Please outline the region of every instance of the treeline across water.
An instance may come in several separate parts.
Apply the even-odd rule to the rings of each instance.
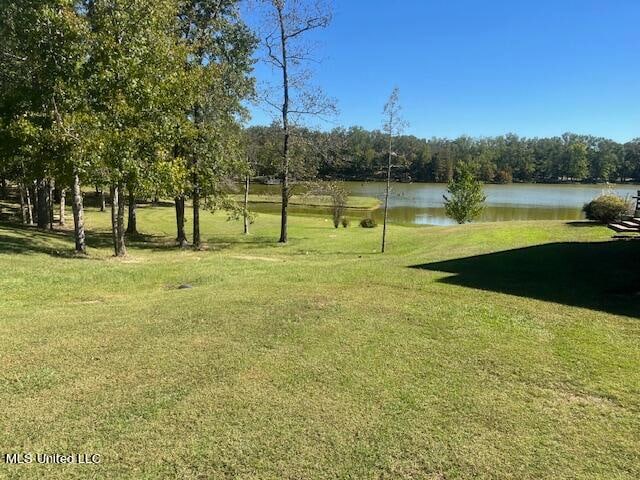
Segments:
[[[471,163],[477,175],[482,181],[492,183],[529,182],[551,183],[564,182],[624,182],[640,180],[640,138],[624,144],[600,137],[567,133],[561,136],[548,138],[527,138],[512,134],[497,137],[475,138],[463,136],[453,140],[440,138],[422,139],[409,134],[393,138],[394,160],[392,174],[396,180],[430,182],[447,182],[453,177],[457,165],[463,162]],[[389,143],[389,137],[379,130],[370,131],[359,127],[333,129],[328,132],[306,130],[299,132],[301,154],[298,169],[303,174],[313,173],[322,177],[358,180],[385,178]],[[249,128],[254,144],[256,171],[262,175],[277,175],[276,163],[278,139],[276,127],[257,126]]]

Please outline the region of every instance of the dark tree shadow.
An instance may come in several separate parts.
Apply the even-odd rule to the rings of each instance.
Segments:
[[[33,226],[26,226],[14,221],[1,223],[3,229],[12,235],[0,233],[0,253],[19,254],[41,253],[57,257],[78,258],[87,258],[87,257],[75,255],[73,231],[69,229],[41,230]],[[222,235],[204,237],[203,251],[221,251],[241,244],[245,248],[262,248],[266,246],[276,246],[277,242],[269,237],[243,237],[239,234],[226,236]],[[147,250],[160,252],[165,251],[180,250],[176,242],[169,237],[142,233],[126,237],[127,248],[133,250]],[[85,235],[88,248],[101,249],[113,249],[113,238],[110,231],[102,230],[88,230]]]
[[[48,231],[40,230],[34,227],[3,224],[4,230],[18,234],[16,235],[10,235],[0,234],[0,254],[24,254],[41,253],[57,257],[74,258],[85,258],[87,257],[77,255],[73,249],[73,237],[64,232],[56,231]],[[69,240],[71,243],[70,247],[66,249],[66,245],[54,244],[51,240],[61,240],[65,241]]]
[[[617,241],[593,243],[557,243],[541,245],[446,261],[412,266],[413,268],[453,273],[457,274],[438,281],[443,283],[503,293],[635,317],[640,317],[640,241]]]
[[[584,221],[570,221],[565,223],[569,226],[581,228],[586,227],[602,227],[603,225],[604,224],[598,222],[586,220],[582,220]]]

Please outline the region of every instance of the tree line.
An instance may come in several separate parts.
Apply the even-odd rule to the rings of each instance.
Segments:
[[[247,101],[252,100],[275,108],[279,122],[276,133],[278,174],[282,184],[282,220],[280,242],[287,242],[287,206],[292,192],[289,187],[290,167],[294,153],[290,138],[305,116],[331,111],[334,105],[308,83],[310,76],[305,67],[311,50],[303,39],[308,32],[326,27],[331,19],[329,6],[319,1],[295,0],[257,0],[250,5],[265,25],[252,31],[241,17],[238,0],[15,0],[0,7],[0,57],[4,65],[0,72],[0,192],[6,196],[9,184],[18,189],[23,223],[52,228],[55,216],[64,225],[65,198],[71,196],[76,250],[85,253],[83,189],[95,188],[104,211],[109,197],[114,251],[118,257],[126,254],[125,234],[136,235],[136,203],[138,198],[174,198],[176,214],[176,241],[186,247],[185,212],[187,200],[192,204],[192,246],[201,247],[200,211],[221,208],[237,212],[243,208],[247,233],[247,200],[242,207],[228,200],[229,185],[243,179],[248,184],[255,167],[251,153],[254,149],[253,136],[242,128],[248,118]],[[281,71],[280,80],[267,96],[258,95],[252,71],[260,42],[266,62]],[[53,211],[59,201],[59,215]]]
[[[0,55],[4,64],[0,74],[0,177],[18,186],[24,223],[35,223],[42,228],[53,225],[55,197],[61,199],[60,223],[64,223],[64,198],[70,189],[77,252],[85,252],[82,185],[95,187],[104,200],[105,190],[110,198],[114,252],[119,256],[125,255],[125,204],[129,207],[128,234],[136,234],[135,198],[152,194],[175,198],[178,242],[185,243],[184,218],[185,199],[189,197],[193,204],[193,245],[200,247],[199,212],[202,204],[213,209],[226,177],[247,168],[240,147],[241,119],[247,115],[242,103],[253,93],[254,80],[251,75],[256,38],[239,16],[237,0],[128,0],[124,2],[116,0],[14,0],[0,9]]]
[[[485,183],[533,182],[549,183],[564,182],[624,182],[640,180],[640,138],[623,144],[605,138],[567,133],[561,136],[549,138],[526,138],[511,134],[497,137],[481,138],[462,137],[455,139],[434,138],[425,139],[410,135],[400,135],[394,138],[394,161],[392,176],[397,180],[446,183],[453,179],[458,164],[471,165],[474,175]],[[299,130],[298,137],[308,139],[299,146],[297,171],[302,175],[320,176],[326,178],[359,180],[382,179],[386,176],[388,153],[388,133],[378,130],[369,131],[358,126],[324,131]],[[273,161],[278,156],[273,152],[277,145],[277,126],[256,126],[249,129],[260,145],[256,158],[259,173],[263,175],[277,175],[278,164]]]

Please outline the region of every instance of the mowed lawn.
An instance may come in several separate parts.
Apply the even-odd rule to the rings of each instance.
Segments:
[[[273,479],[378,478],[451,479],[640,479],[640,276],[640,241],[614,241],[604,227],[558,222],[519,222],[419,228],[391,226],[387,254],[377,254],[381,230],[355,227],[333,229],[329,218],[291,217],[290,245],[277,245],[279,217],[259,214],[249,237],[241,236],[241,223],[227,220],[225,214],[204,214],[202,228],[208,251],[176,251],[173,210],[169,207],[139,208],[139,226],[147,241],[130,243],[128,259],[112,259],[107,213],[88,210],[89,258],[73,258],[70,233],[51,233],[0,223],[0,453],[100,453],[100,465],[6,465],[0,461],[0,478]]]

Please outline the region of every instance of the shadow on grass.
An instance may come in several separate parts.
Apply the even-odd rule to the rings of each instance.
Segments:
[[[566,222],[566,225],[573,227],[583,228],[584,227],[601,227],[604,225],[598,222],[586,220],[582,220],[584,221],[572,221]]]
[[[0,234],[0,254],[22,254],[41,253],[57,257],[74,258],[86,258],[75,254],[72,243],[70,248],[66,248],[66,245],[51,243],[55,240],[68,241],[73,242],[73,237],[64,232],[48,231],[39,230],[34,227],[9,225],[4,223],[2,225],[4,230],[13,233],[9,235]]]
[[[497,292],[640,318],[640,241],[618,241],[593,243],[553,243],[452,260],[412,266],[414,268],[457,274],[438,281],[442,283]]]
[[[20,254],[41,253],[57,257],[74,258],[88,258],[76,255],[73,249],[74,240],[73,231],[69,230],[43,230],[13,222],[1,222],[0,227],[10,235],[0,233],[0,254]],[[173,250],[178,251],[180,250],[176,243],[167,237],[142,233],[134,236],[128,235],[126,239],[127,248],[134,250],[169,251]],[[234,236],[214,236],[207,237],[203,250],[218,251],[230,248],[236,245],[246,245],[252,247],[275,245],[275,240],[263,237],[241,238]],[[86,237],[87,247],[95,249],[113,249],[113,241],[111,231],[86,231]]]

